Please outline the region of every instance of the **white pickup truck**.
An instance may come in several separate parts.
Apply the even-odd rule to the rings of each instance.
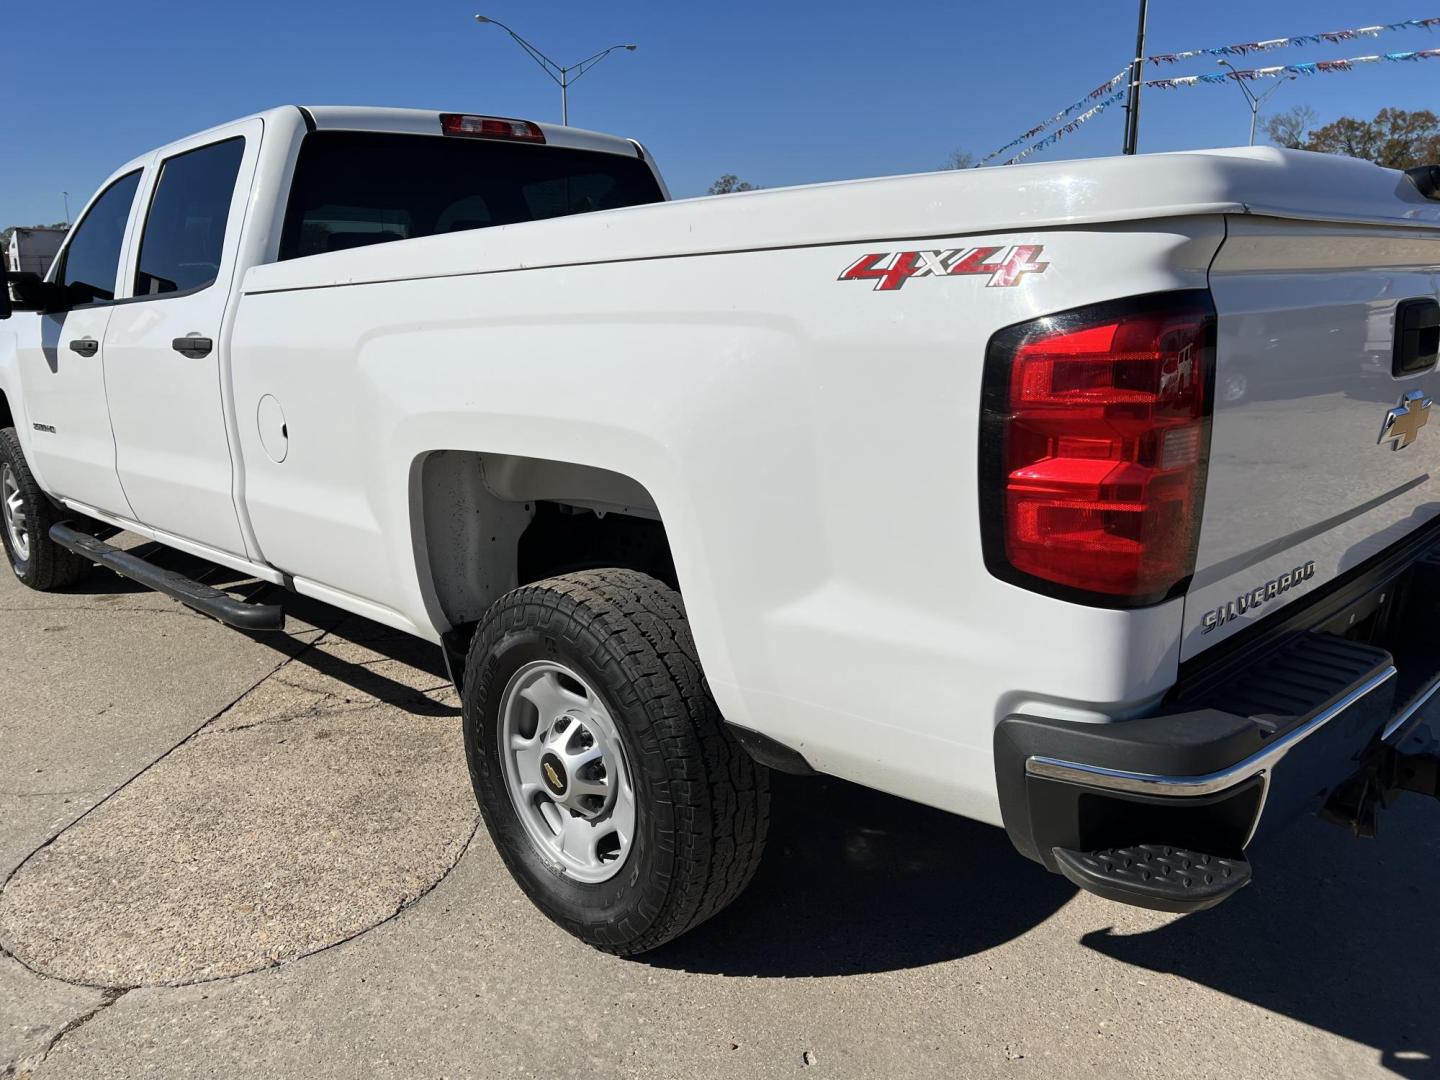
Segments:
[[[505,118],[405,110],[287,106],[193,136],[125,164],[92,199],[46,277],[16,275],[0,293],[0,457],[5,549],[21,582],[61,588],[100,563],[251,632],[284,625],[279,604],[253,604],[164,572],[105,541],[123,529],[441,644],[463,699],[465,750],[484,819],[513,874],[542,910],[580,938],[618,954],[652,949],[718,911],[747,884],[766,838],[768,770],[819,771],[1006,828],[1019,851],[1104,897],[1176,912],[1214,905],[1249,881],[1251,843],[1307,809],[1370,832],[1376,807],[1402,789],[1436,793],[1436,756],[1416,747],[1440,672],[1433,628],[1440,611],[1440,423],[1428,429],[1440,319],[1440,170],[1391,171],[1348,159],[1267,149],[1197,152],[857,181],[670,203],[649,154],[636,141]]]

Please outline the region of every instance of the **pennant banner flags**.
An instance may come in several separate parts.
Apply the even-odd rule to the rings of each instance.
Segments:
[[[1440,17],[1431,17],[1321,33],[1310,34],[1149,56],[1145,62],[1155,65],[1170,64],[1198,56],[1242,56],[1289,47],[1300,47],[1324,42],[1333,43],[1380,35],[1388,32],[1415,29],[1440,30]],[[1359,65],[1382,62],[1410,62],[1440,57],[1440,48],[1417,51],[1388,53],[1337,60],[1294,64],[1147,81],[1142,85],[1154,89],[1165,90],[1201,84],[1218,84],[1233,79],[1246,81],[1290,75],[1304,76],[1350,70]],[[1038,136],[1042,132],[1086,107],[1091,107],[1020,153],[1009,158],[1002,164],[1013,164],[1053,144],[1124,97],[1125,90],[1112,93],[1129,76],[1129,65],[1123,70],[1082,97],[983,158],[976,166],[983,165]]]
[[[1100,102],[1068,123],[1049,134],[1020,153],[1001,163],[1007,165],[1018,163],[1033,154],[1054,144],[1109,107],[1124,99],[1128,91],[1123,89]]]
[[[1434,18],[1414,19],[1353,29],[1301,35],[1180,52],[1159,54],[1147,57],[1147,62],[1155,65],[1172,64],[1198,56],[1241,56],[1289,47],[1299,47],[1322,43],[1337,43],[1364,37],[1379,37],[1382,33],[1411,29],[1440,29],[1440,17]]]
[[[1351,70],[1360,65],[1384,62],[1416,62],[1429,59],[1440,59],[1440,48],[1427,50],[1379,54],[1345,59],[1286,65],[1150,81],[1144,83],[1145,87],[1163,90],[1207,84],[1219,84],[1234,79],[1249,81],[1295,74],[1305,76]],[[1053,145],[1091,119],[1126,96],[1128,89],[1122,89],[1001,164],[1008,165],[1017,163],[1039,151]]]
[[[986,156],[977,165],[982,165],[1009,150],[1026,142],[1051,125],[1061,120],[1110,91],[1128,76],[1129,66],[1056,114],[1040,122],[1024,133]]]
[[[1262,68],[1147,81],[1144,87],[1162,90],[1205,84],[1218,84],[1235,79],[1246,81],[1290,75],[1310,76],[1339,71],[1349,71],[1360,65],[1384,62],[1415,62],[1428,59],[1440,58],[1440,48],[1428,50],[1380,54],[1335,60],[1274,66]]]

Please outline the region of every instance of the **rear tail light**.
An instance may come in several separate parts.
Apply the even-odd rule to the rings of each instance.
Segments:
[[[1183,591],[1193,571],[1209,450],[1215,314],[1209,292],[1198,290],[1140,297],[1048,316],[1002,330],[993,337],[987,351],[980,449],[983,535],[986,564],[994,575],[1024,587],[1080,602],[1120,608],[1153,604]]]
[[[500,139],[544,143],[545,137],[541,129],[534,123],[522,120],[465,114],[441,113],[440,118],[442,131],[444,135]]]

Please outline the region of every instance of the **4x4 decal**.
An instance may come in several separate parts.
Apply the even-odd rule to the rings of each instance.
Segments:
[[[1044,245],[1016,245],[1006,249],[996,246],[954,249],[874,253],[862,256],[843,271],[837,281],[873,280],[875,291],[896,291],[911,278],[979,275],[991,277],[986,287],[1008,287],[1016,285],[1025,274],[1045,272],[1050,263],[1036,261]]]

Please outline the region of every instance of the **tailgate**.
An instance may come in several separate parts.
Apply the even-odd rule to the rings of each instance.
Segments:
[[[1187,659],[1325,586],[1440,514],[1440,409],[1432,416],[1427,402],[1440,391],[1436,367],[1396,375],[1396,313],[1416,309],[1422,322],[1431,319],[1430,303],[1440,296],[1440,229],[1354,225],[1235,215],[1211,272],[1211,287],[1219,319],[1210,464],[1195,572],[1187,595],[1181,657]],[[1388,418],[1399,438],[1381,439]],[[1420,392],[1403,413],[1406,394]]]

